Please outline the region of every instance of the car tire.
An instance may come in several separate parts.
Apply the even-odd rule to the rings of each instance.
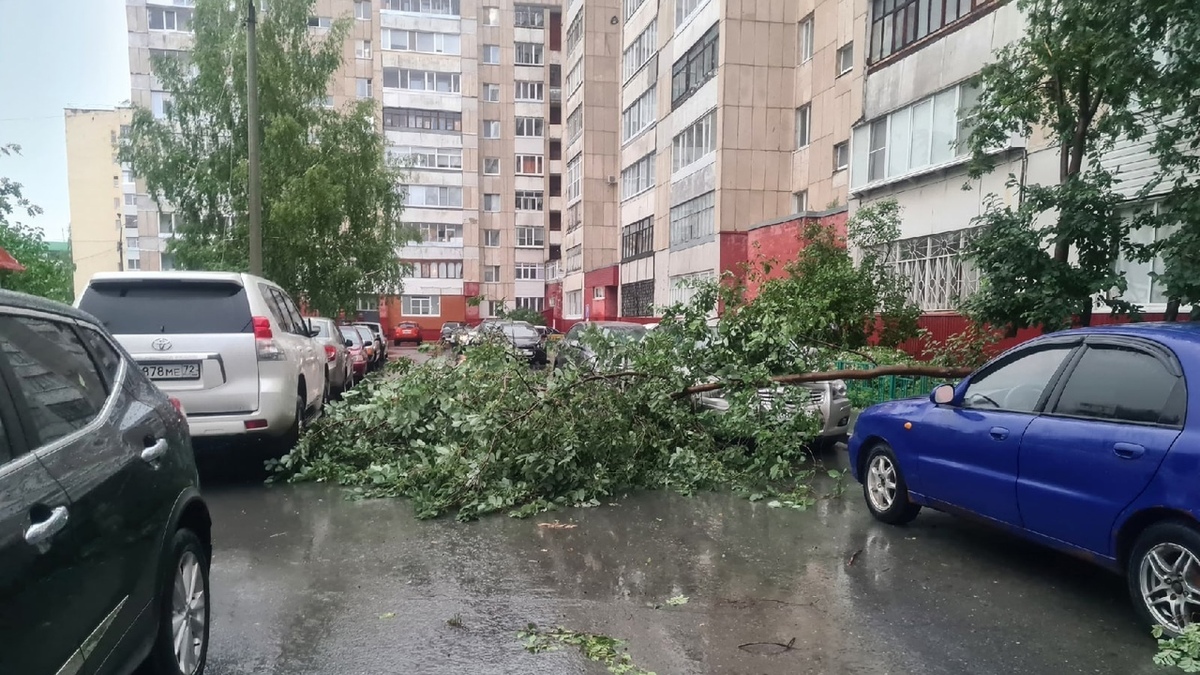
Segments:
[[[157,597],[159,618],[156,637],[143,670],[150,675],[201,675],[205,667],[210,634],[209,562],[206,548],[197,535],[189,529],[181,528],[174,533],[168,554],[163,561],[163,581]],[[175,650],[177,621],[179,630],[190,630],[193,643],[189,661],[180,658]],[[186,640],[188,635],[179,636]]]
[[[279,454],[289,454],[299,441],[304,429],[307,411],[304,393],[303,391],[297,391],[295,418],[288,430],[279,440]]]
[[[1200,567],[1200,530],[1194,525],[1176,519],[1156,523],[1145,529],[1135,541],[1126,564],[1126,578],[1131,598],[1144,625],[1161,626],[1166,637],[1176,637],[1188,625],[1200,622],[1200,578],[1185,576],[1190,567],[1194,574]],[[1189,586],[1194,590],[1188,593]]]
[[[862,482],[865,501],[873,517],[882,522],[894,525],[901,525],[912,521],[920,512],[921,506],[911,502],[906,482],[892,449],[885,443],[878,443],[869,450],[863,470]]]

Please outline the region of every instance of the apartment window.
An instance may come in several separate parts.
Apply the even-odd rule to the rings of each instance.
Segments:
[[[579,12],[571,23],[566,34],[566,51],[569,56],[581,43],[583,34],[583,17],[586,12]]]
[[[567,249],[565,256],[565,263],[564,267],[566,272],[572,272],[582,270],[582,245],[576,245]]]
[[[330,29],[332,25],[332,18],[330,17],[312,16],[308,18],[308,27],[315,28]]]
[[[567,185],[565,198],[568,203],[572,202],[581,196],[582,174],[582,154],[578,154],[567,162]]]
[[[403,51],[436,54],[461,55],[461,37],[456,34],[393,29],[382,29],[382,49],[392,51]],[[483,57],[486,63],[488,46],[485,45]]]
[[[500,265],[485,265],[483,268],[483,281],[486,283],[497,283],[501,281]]]
[[[672,246],[686,243],[709,236],[714,233],[715,217],[715,192],[709,192],[670,208],[670,240]]]
[[[370,98],[373,96],[372,80],[369,78],[356,78],[356,96],[361,99]]]
[[[175,234],[177,226],[177,218],[175,213],[163,213],[159,212],[159,235]],[[125,227],[137,227],[137,216],[126,216]]]
[[[993,0],[872,0],[869,59],[874,62],[898,52],[947,26],[966,18],[969,14],[997,5]]]
[[[582,219],[581,215],[582,211],[582,204],[580,201],[569,206],[567,210],[567,234],[576,230],[582,225]]]
[[[670,276],[670,301],[672,305],[678,304],[685,305],[690,303],[698,291],[697,286],[713,280],[714,276],[712,271],[697,272]]]
[[[678,171],[687,166],[700,160],[709,154],[715,151],[715,123],[716,113],[715,108],[693,123],[682,132],[674,137],[672,145],[673,172]]]
[[[562,155],[562,143],[561,139],[551,139],[549,143],[549,158],[552,160],[560,160]]]
[[[840,171],[848,168],[850,156],[849,151],[849,143],[844,141],[834,145],[833,150],[833,171]]]
[[[407,190],[406,206],[414,208],[435,208],[439,207],[462,208],[462,187],[458,186],[408,185]]]
[[[190,32],[190,22],[192,13],[191,9],[170,9],[155,7],[148,7],[148,26],[150,31],[169,31]]]
[[[514,98],[517,101],[527,101],[540,102],[544,101],[544,83],[537,81],[515,81]]]
[[[486,83],[483,86],[483,99],[488,102],[500,102],[500,84]]]
[[[151,109],[153,116],[157,119],[165,119],[171,112],[173,102],[172,95],[166,92],[158,91],[151,91]]]
[[[811,104],[807,104],[795,110],[795,140],[797,149],[804,148],[810,144],[811,124]]]
[[[656,86],[652,86],[622,112],[622,142],[628,142],[656,123],[657,119],[656,104]]]
[[[561,64],[550,64],[549,69],[549,86],[552,88],[561,87],[561,78],[562,68]]]
[[[583,106],[579,106],[569,115],[566,121],[566,132],[567,138],[566,142],[568,146],[580,137],[582,133]]]
[[[854,61],[853,43],[848,43],[837,50],[836,55],[837,73],[839,76],[847,73],[853,69]]]
[[[127,206],[136,206],[137,202],[137,196],[134,194],[124,194],[124,204]]]
[[[514,59],[514,64],[520,65],[540,66],[544,64],[544,45],[539,43],[529,43],[515,42]]]
[[[481,13],[482,21],[484,26],[500,26],[500,11],[498,7],[484,7]]]
[[[624,10],[624,18],[627,20],[644,4],[645,0],[624,0],[623,4]]]
[[[1121,294],[1122,298],[1141,305],[1162,305],[1168,301],[1165,288],[1157,276],[1165,271],[1165,260],[1160,256],[1156,256],[1153,260],[1145,262],[1127,260],[1123,255],[1115,264],[1115,270],[1123,274],[1127,283],[1127,290]],[[1165,240],[1178,231],[1178,224],[1166,227],[1144,227],[1131,231],[1130,238],[1135,244],[1148,245]],[[1130,220],[1140,212],[1161,210],[1161,203],[1152,205],[1139,205],[1126,210],[1125,217]]]
[[[389,148],[389,155],[414,168],[425,170],[459,170],[463,168],[462,159],[463,155],[462,148],[450,147],[403,147]]]
[[[129,258],[126,262],[126,270],[133,271],[140,270],[140,259],[134,258]]]
[[[539,190],[517,190],[515,193],[515,208],[519,211],[543,211],[543,191]]]
[[[460,16],[460,0],[382,0],[382,9],[393,11],[450,16]]]
[[[489,157],[484,159],[483,166],[483,173],[486,175],[500,175],[500,159]]]
[[[138,215],[128,214],[124,216],[124,227],[128,229],[132,229],[136,230],[138,227]],[[169,214],[160,214],[160,233],[161,231],[161,225],[162,219],[166,217]]]
[[[330,109],[334,107],[334,97],[331,95],[325,95],[319,104],[325,108]]]
[[[176,269],[175,256],[171,254],[164,253],[160,255],[160,269],[164,271],[171,271]]]
[[[623,53],[623,76],[626,81],[639,71],[654,55],[658,50],[657,35],[657,21],[655,18]]]
[[[500,64],[501,59],[500,52],[500,47],[497,45],[483,45],[481,53],[482,63],[494,65]]]
[[[483,246],[491,248],[497,248],[501,246],[501,232],[497,229],[485,229],[483,232]]]
[[[392,68],[383,68],[383,85],[385,89],[397,89],[415,91],[429,91],[441,93],[459,93],[461,82],[459,73],[435,71],[416,70]]]
[[[965,255],[975,228],[960,230],[896,241],[887,246],[885,259],[893,262],[896,273],[911,282],[910,299],[924,311],[950,310],[958,306],[959,300],[975,292],[978,287],[979,276]]]
[[[516,128],[515,135],[518,137],[544,137],[544,119],[539,117],[517,117],[515,127]]]
[[[626,199],[645,192],[655,185],[655,162],[656,156],[653,152],[646,155],[628,167],[622,170],[622,198]]]
[[[501,129],[499,120],[483,120],[483,137],[486,139],[499,139]]]
[[[410,277],[425,279],[463,279],[463,263],[456,261],[409,261],[405,264],[410,265]]]
[[[516,246],[519,248],[542,248],[544,245],[544,227],[516,227]],[[538,192],[538,199],[540,200],[540,192]]]
[[[545,14],[543,8],[534,6],[524,5],[516,5],[514,8],[514,26],[518,27],[543,28],[545,24]]]
[[[566,88],[569,95],[574,93],[582,84],[584,70],[583,65],[585,60],[580,60],[568,73],[566,77]]]
[[[521,309],[538,312],[542,312],[544,307],[544,298],[540,297],[518,297],[516,300],[516,308]]]
[[[642,219],[624,227],[622,231],[622,261],[626,262],[647,256],[654,253],[653,236],[653,216]]]
[[[359,20],[372,20],[371,6],[369,1],[363,0],[356,0],[354,3],[354,10],[355,18]]]
[[[621,317],[653,317],[654,289],[654,280],[649,279],[641,281],[624,284],[620,286],[621,306]]]
[[[423,243],[461,243],[462,235],[462,226],[458,224],[424,223],[421,223],[417,225]]]
[[[808,209],[808,194],[806,190],[793,193],[792,200],[794,213],[805,213]]]
[[[412,296],[406,295],[402,297],[402,314],[406,316],[440,316],[440,296]]]
[[[499,193],[488,193],[483,195],[482,202],[483,211],[488,212],[499,212],[501,203]]]
[[[540,176],[544,175],[544,155],[539,155],[517,154],[515,158],[516,175],[525,175]]]
[[[969,153],[965,144],[974,125],[973,110],[979,90],[967,83],[945,90],[854,129],[854,153],[851,186],[857,188],[876,182],[908,176],[961,159]]]
[[[539,263],[516,263],[515,268],[515,280],[543,280],[544,265]]]
[[[502,315],[505,310],[505,305],[504,301],[490,300],[487,303],[487,312],[486,316],[491,317],[496,317]]]
[[[714,24],[712,28],[689,49],[686,54],[676,61],[672,69],[672,111],[715,76],[718,66],[718,24]]]
[[[126,237],[126,248],[130,250],[139,249],[139,237]]]
[[[708,0],[675,0],[675,24],[676,28],[681,27],[699,7],[705,4]]]
[[[802,64],[811,60],[813,56],[814,46],[814,17],[810,15],[809,17],[801,21],[798,25],[798,63]]]
[[[457,112],[401,108],[383,108],[384,129],[415,130],[427,132],[453,133],[462,131],[462,117],[461,112]]]
[[[583,315],[583,306],[582,289],[575,291],[568,291],[563,294],[563,315],[565,319],[580,319]]]

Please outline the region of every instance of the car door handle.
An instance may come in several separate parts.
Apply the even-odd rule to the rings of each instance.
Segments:
[[[48,549],[49,540],[66,526],[69,518],[67,506],[58,506],[51,511],[49,517],[42,521],[30,525],[24,532],[24,538],[27,543],[38,548],[41,553]]]
[[[160,438],[151,445],[147,446],[140,454],[141,459],[147,462],[151,463],[156,461],[166,454],[168,447],[168,442],[166,438]]]
[[[1135,459],[1141,457],[1145,452],[1144,446],[1138,444],[1126,443],[1117,443],[1113,445],[1113,450],[1116,455],[1124,459]]]
[[[996,426],[990,429],[989,434],[994,440],[1001,441],[1007,439],[1010,431],[1006,428]]]

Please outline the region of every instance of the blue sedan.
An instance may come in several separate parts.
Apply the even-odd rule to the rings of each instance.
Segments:
[[[1136,324],[1072,330],[1039,337],[1004,353],[955,386],[941,385],[927,398],[896,401],[874,406],[861,413],[848,444],[852,469],[875,519],[898,526],[914,519],[923,507],[980,518],[1037,542],[1093,560],[1126,576],[1131,595],[1143,621],[1175,635],[1200,618],[1200,394],[1191,399],[1186,382],[1200,382],[1200,324]]]

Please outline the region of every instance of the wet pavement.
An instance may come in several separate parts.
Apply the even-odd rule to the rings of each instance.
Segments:
[[[515,634],[530,621],[624,638],[637,664],[659,674],[1006,674],[1039,675],[1152,673],[1153,640],[1135,623],[1122,581],[1106,572],[975,524],[927,511],[905,529],[871,521],[856,487],[808,512],[774,509],[729,495],[639,494],[612,499],[618,506],[568,510],[528,520],[494,517],[473,523],[415,521],[404,501],[347,501],[341,489],[325,485],[269,486],[217,477],[204,485],[214,520],[215,559],[212,571],[213,632],[208,675],[277,674],[566,674],[607,672],[573,652],[525,653]],[[688,596],[684,605],[667,606],[667,598]],[[572,528],[539,526],[557,520]],[[445,623],[460,616],[461,629]]]

